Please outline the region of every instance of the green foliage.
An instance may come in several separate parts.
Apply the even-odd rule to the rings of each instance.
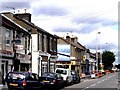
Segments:
[[[85,51],[88,53],[90,53],[90,50],[88,49]]]
[[[113,64],[113,63],[115,60],[115,56],[113,52],[109,51],[104,51],[102,55],[102,61],[104,65],[104,68],[105,70],[108,69],[110,70],[112,68]]]

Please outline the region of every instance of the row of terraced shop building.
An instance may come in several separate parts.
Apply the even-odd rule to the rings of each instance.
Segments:
[[[60,36],[50,34],[50,33],[43,29],[37,26],[31,22],[31,14],[27,13],[24,13],[14,14],[10,12],[4,12],[0,14],[0,61],[0,84],[2,80],[2,77],[5,77],[6,74],[11,71],[27,71],[31,70],[31,71],[39,74],[40,75],[44,72],[54,72],[56,67],[59,67],[68,68],[72,70],[75,70],[81,74],[82,73],[88,73],[96,69],[96,65],[95,54],[93,54],[84,46],[78,42],[78,38],[76,36],[72,36],[66,35],[66,37],[58,37]]]

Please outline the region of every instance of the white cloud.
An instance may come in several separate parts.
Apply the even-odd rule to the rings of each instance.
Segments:
[[[118,40],[118,35],[117,28],[114,29],[115,26],[111,24],[114,24],[112,23],[117,22],[118,14],[117,10],[118,4],[118,0],[83,0],[76,0],[78,1],[72,0],[53,0],[51,1],[47,0],[43,0],[38,3],[34,4],[36,5],[33,4],[33,7],[51,6],[52,5],[60,7],[65,9],[66,10],[70,11],[67,15],[61,16],[52,16],[40,15],[36,17],[33,17],[33,22],[37,24],[37,25],[50,32],[51,33],[63,36],[68,32],[70,32],[70,31],[79,37],[79,42],[89,47],[90,44],[94,41],[95,41],[96,37],[96,33],[99,31],[101,32],[100,41],[103,45],[106,43],[112,44],[116,46],[119,44],[117,44]],[[74,20],[76,18],[81,20],[85,20],[85,23],[79,23],[73,22],[73,18]],[[61,28],[61,31],[66,30],[65,34],[58,34],[63,32],[60,32],[60,31]],[[97,23],[94,23],[93,24],[88,20],[95,20],[93,21]],[[57,27],[59,31],[55,32],[54,31]],[[96,22],[97,18],[99,21],[100,19],[103,21]],[[89,24],[86,23],[88,23],[89,21]],[[73,4],[74,2],[74,6]],[[105,20],[107,21],[104,21]],[[71,30],[68,30],[69,29]]]
[[[32,2],[30,8],[27,8],[27,12],[30,12],[32,15],[32,22],[36,24],[36,25],[53,34],[56,34],[62,37],[66,35],[69,32],[77,36],[78,36],[79,42],[83,45],[87,46],[88,47],[94,52],[97,41],[96,43],[96,35],[100,30],[101,34],[99,36],[100,38],[99,43],[101,43],[103,47],[104,48],[108,50],[117,50],[118,42],[118,32],[117,28],[118,16],[118,1],[120,0],[31,0],[28,2]],[[17,0],[17,2],[24,2],[27,0]],[[16,2],[16,0],[11,0],[13,1],[11,2]],[[107,47],[106,45],[105,47],[105,43],[108,43]],[[10,0],[5,1],[7,2],[8,1],[12,1]]]

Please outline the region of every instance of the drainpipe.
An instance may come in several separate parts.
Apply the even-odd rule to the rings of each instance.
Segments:
[[[50,56],[52,55],[48,54],[48,72],[50,72]]]
[[[38,63],[38,75],[41,76],[42,74],[42,58],[39,54]]]

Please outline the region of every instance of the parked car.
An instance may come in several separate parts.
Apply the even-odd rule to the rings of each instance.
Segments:
[[[96,71],[92,71],[90,75],[91,77],[91,79],[95,79],[97,76],[97,75]]]
[[[79,72],[78,74],[75,70],[71,70],[72,78],[72,82],[75,83],[80,83],[81,81],[81,77],[80,79]]]
[[[22,72],[9,72],[6,76],[5,81],[7,84],[9,90],[15,90],[13,89],[17,90],[15,89],[29,90],[34,89],[32,90],[36,89],[34,90],[39,89],[41,88],[41,86],[39,80],[39,75],[35,74],[36,73]]]
[[[62,68],[56,68],[55,72],[61,74],[61,76],[62,76],[64,81],[66,85],[68,85],[72,83],[72,79],[71,70]]]
[[[51,72],[45,72],[47,73],[43,73],[40,78],[40,82],[43,86],[41,87],[46,88],[48,88],[53,90],[60,89],[64,87],[64,84],[63,77],[59,74]]]

